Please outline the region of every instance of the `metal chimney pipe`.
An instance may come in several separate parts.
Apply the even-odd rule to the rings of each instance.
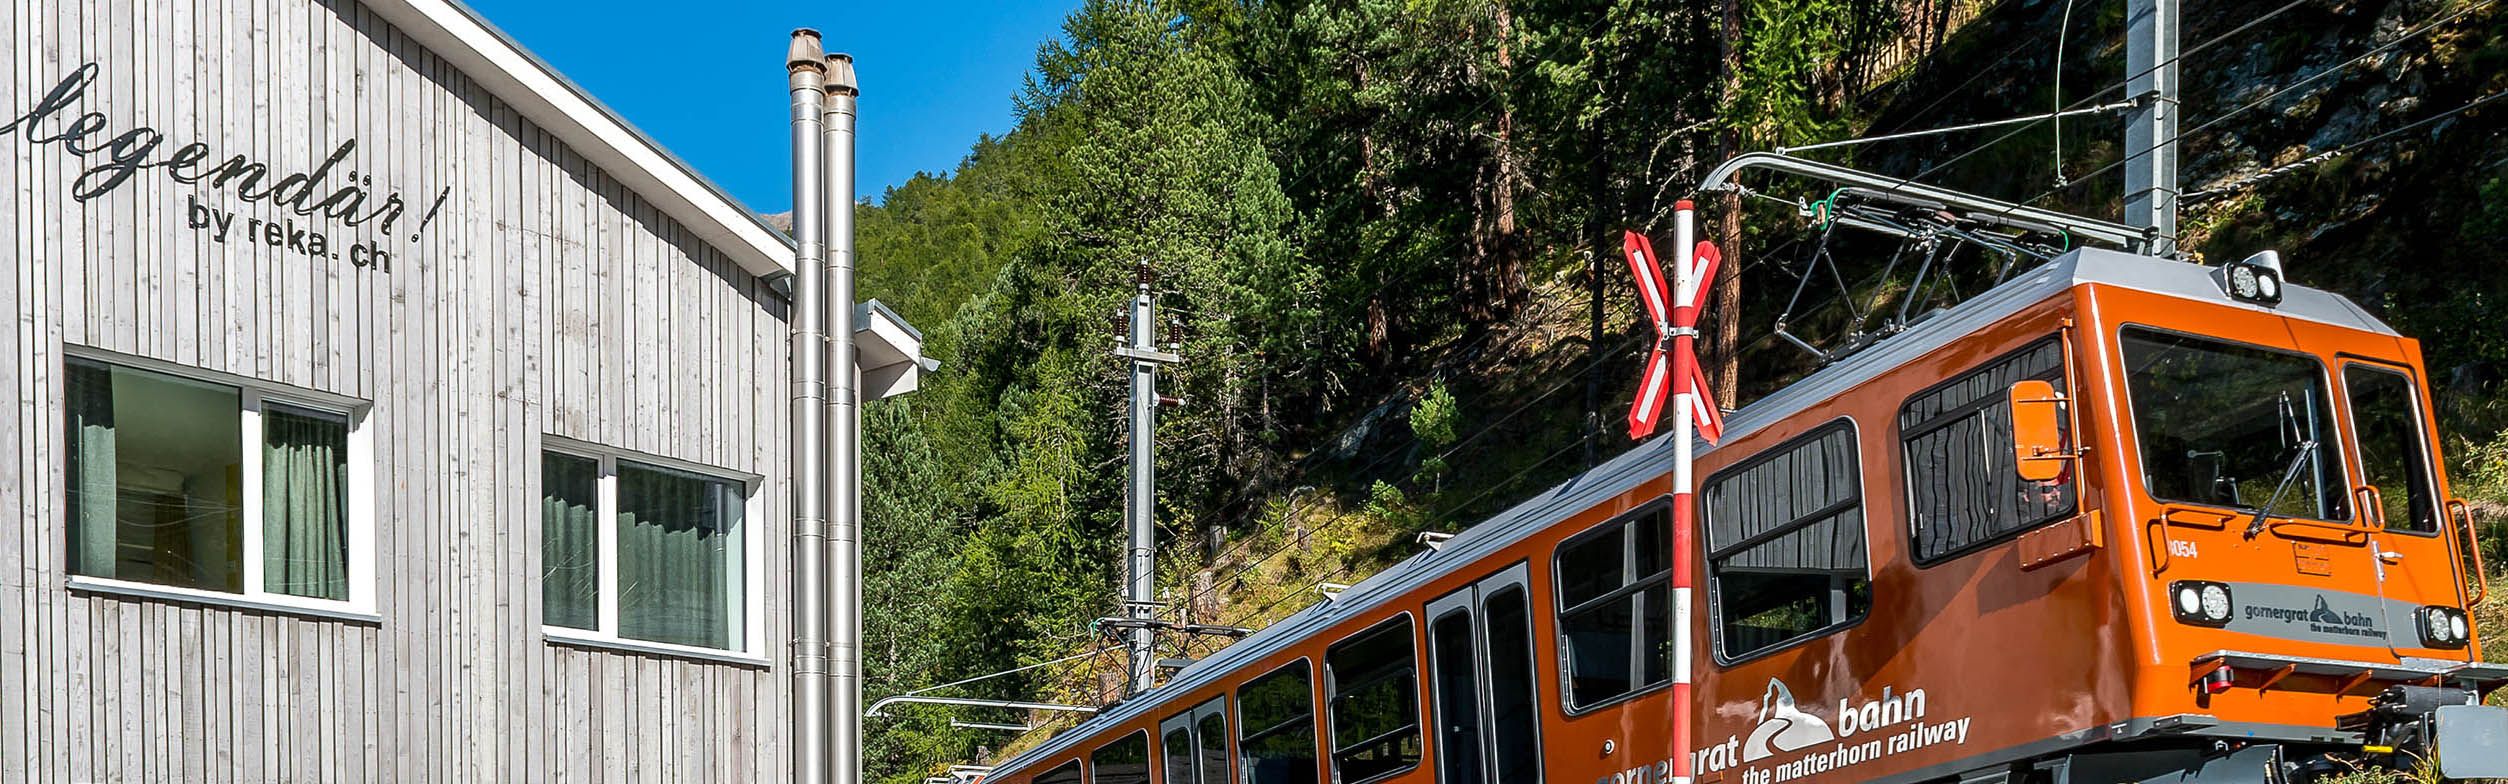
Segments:
[[[788,83],[791,99],[793,174],[794,297],[789,320],[792,369],[792,410],[793,572],[791,663],[792,675],[793,781],[797,784],[830,784],[831,720],[827,591],[827,525],[825,476],[826,400],[824,188],[821,160],[825,67],[819,32],[805,28],[793,31],[788,50]]]
[[[856,316],[854,237],[856,114],[859,91],[851,58],[843,53],[825,56],[826,76],[822,131],[825,199],[820,203],[828,218],[830,250],[826,271],[830,328],[827,347],[829,390],[827,409],[832,458],[826,467],[830,495],[833,622],[832,629],[832,766],[837,784],[858,784],[862,779],[862,685],[861,664],[862,606],[859,378],[855,348]]]

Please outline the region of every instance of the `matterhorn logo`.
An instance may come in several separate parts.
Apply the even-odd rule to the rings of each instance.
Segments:
[[[1757,725],[1743,745],[1742,761],[1746,763],[1760,760],[1781,752],[1793,752],[1835,740],[1836,735],[1827,722],[1799,708],[1794,694],[1779,680],[1771,678],[1763,695]]]
[[[2320,594],[2316,598],[2314,611],[2310,614],[2310,621],[2314,623],[2333,625],[2340,625],[2345,623],[2345,617],[2333,610],[2324,596]]]
[[[1967,716],[1940,722],[1928,721],[1928,695],[1922,687],[1901,692],[1885,685],[1876,699],[1847,698],[1836,701],[1834,711],[1811,712],[1826,707],[1816,702],[1803,702],[1785,682],[1771,677],[1763,691],[1754,723],[1746,734],[1736,734],[1691,750],[1693,771],[1707,774],[1741,767],[1739,784],[1777,784],[1905,752],[1938,745],[1960,745],[1966,742],[1971,721]]]

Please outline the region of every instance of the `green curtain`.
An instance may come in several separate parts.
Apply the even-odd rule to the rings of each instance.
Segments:
[[[598,459],[544,452],[542,521],[544,574],[543,584],[544,624],[579,629],[599,628]]]
[[[264,529],[262,546],[265,572],[265,590],[291,595],[336,600],[347,600],[347,423],[341,419],[272,408],[264,411],[263,493]]]
[[[716,648],[737,648],[742,640],[742,564],[740,491],[737,484],[623,462],[618,465],[618,545],[620,636],[633,639]]]
[[[107,368],[82,362],[66,362],[67,486],[73,573],[102,577],[115,577],[118,557],[117,454],[112,395],[112,372]]]

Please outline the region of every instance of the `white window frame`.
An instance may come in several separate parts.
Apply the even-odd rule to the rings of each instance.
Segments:
[[[75,574],[64,568],[67,588],[83,591],[379,623],[376,569],[376,494],[372,402],[333,394],[284,386],[272,382],[181,365],[157,359],[77,346],[64,346],[62,366],[81,361],[234,388],[239,392],[242,507],[242,592],[238,593]],[[263,412],[272,405],[343,418],[347,423],[347,481],[348,599],[332,600],[267,591],[264,586],[263,531]],[[67,369],[60,372],[54,409],[57,416],[67,404]],[[62,513],[63,535],[56,538],[66,547],[69,509]],[[67,460],[64,452],[56,457],[56,463]]]
[[[764,513],[761,476],[552,435],[542,435],[538,451],[598,461],[596,531],[598,558],[597,629],[584,629],[546,624],[546,607],[540,605],[541,629],[546,642],[762,666],[771,664],[764,654],[766,612],[764,527],[758,524]],[[620,637],[617,531],[618,493],[618,464],[623,461],[733,483],[742,492],[741,549],[743,559],[741,633],[737,649],[722,649]],[[532,506],[530,530],[534,541],[546,542],[540,527],[546,522],[536,501]],[[531,481],[532,498],[543,498],[545,468],[534,468]],[[545,544],[535,559],[535,582],[545,579]]]

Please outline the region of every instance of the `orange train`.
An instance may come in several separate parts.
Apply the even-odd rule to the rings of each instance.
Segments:
[[[1670,782],[1672,713],[1693,710],[1692,772],[1700,784],[1795,782],[2302,782],[2349,764],[2435,755],[2451,775],[2499,775],[2508,762],[2508,711],[2475,704],[2508,679],[2508,668],[2484,664],[2466,611],[2484,589],[2468,508],[2450,495],[2418,345],[2338,295],[2284,283],[2270,256],[2214,267],[2084,248],[2023,273],[1733,414],[1722,445],[1700,451],[1696,705],[1671,703],[1670,439],[1651,441],[1248,638],[995,768],[985,781],[1000,784],[1655,784]]]

